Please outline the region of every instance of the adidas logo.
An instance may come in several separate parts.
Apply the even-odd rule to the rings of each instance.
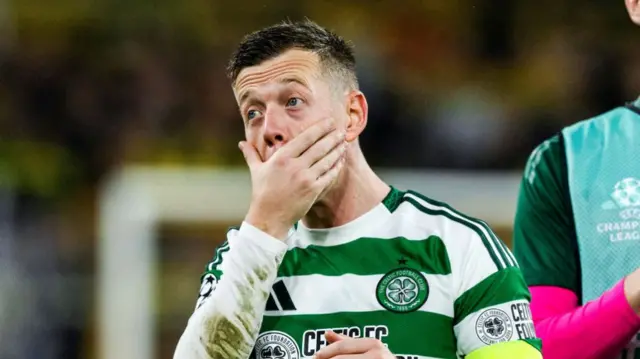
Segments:
[[[279,279],[273,286],[270,292],[270,295],[267,301],[266,307],[266,311],[290,311],[297,310],[286,287],[283,281]]]

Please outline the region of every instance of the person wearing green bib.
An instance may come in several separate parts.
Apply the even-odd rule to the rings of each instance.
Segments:
[[[527,164],[521,185],[514,227],[514,252],[532,294],[531,308],[536,330],[543,343],[543,356],[547,359],[573,358],[588,359],[640,359],[640,98],[603,114],[565,128],[557,135],[540,144],[532,153]],[[640,0],[626,0],[627,9],[634,23],[640,25]]]

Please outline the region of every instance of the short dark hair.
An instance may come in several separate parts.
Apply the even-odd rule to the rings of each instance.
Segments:
[[[325,70],[336,77],[350,87],[357,88],[358,84],[356,74],[356,63],[352,45],[340,36],[310,20],[306,20],[298,22],[285,21],[279,24],[273,25],[247,35],[240,44],[232,56],[227,69],[229,77],[233,84],[242,70],[248,67],[259,65],[263,62],[276,57],[289,50],[294,49],[306,50],[317,54]]]

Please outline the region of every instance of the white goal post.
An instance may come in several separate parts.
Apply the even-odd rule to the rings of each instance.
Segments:
[[[227,223],[240,221],[244,216],[250,197],[250,179],[246,170],[237,169],[129,167],[115,173],[104,183],[99,195],[97,291],[97,359],[155,359],[155,331],[153,294],[156,286],[157,227],[164,221],[176,222]],[[435,199],[446,202],[466,214],[484,219],[494,226],[509,226],[512,222],[521,172],[445,172],[398,170],[378,170],[382,178],[399,189],[413,189]]]

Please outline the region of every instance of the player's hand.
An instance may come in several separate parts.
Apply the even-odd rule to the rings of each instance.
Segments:
[[[344,132],[336,129],[334,120],[326,119],[311,126],[283,146],[265,162],[251,144],[242,141],[239,145],[251,172],[252,194],[250,208],[245,221],[278,239],[284,240],[290,227],[305,215],[324,190],[334,181],[343,165],[346,145]]]
[[[640,315],[640,267],[633,272],[625,278],[624,285],[624,289],[626,297],[631,307]]]
[[[352,338],[329,331],[325,333],[325,338],[330,345],[323,348],[315,354],[314,359],[395,359],[395,356],[391,353],[382,342],[374,338]]]

